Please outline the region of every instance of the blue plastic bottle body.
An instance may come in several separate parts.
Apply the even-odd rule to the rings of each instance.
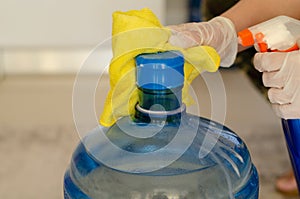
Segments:
[[[300,189],[300,119],[290,119],[288,120],[282,119],[282,124],[285,135],[286,142],[291,161],[296,179],[297,181],[299,191]]]
[[[194,121],[200,120],[198,133],[192,144],[184,154],[177,160],[166,168],[145,174],[128,173],[112,169],[100,163],[91,154],[97,154],[98,151],[104,151],[101,146],[88,147],[94,151],[86,150],[85,146],[81,143],[73,155],[71,165],[65,176],[65,198],[77,199],[81,198],[85,199],[94,198],[127,198],[134,199],[139,198],[143,199],[165,198],[208,198],[231,198],[230,193],[233,198],[245,199],[243,198],[258,199],[258,177],[256,169],[252,163],[247,149],[242,140],[235,135],[232,131],[221,125],[193,115],[186,114],[184,121],[189,123],[191,129],[196,128],[193,125]],[[140,139],[129,139],[128,135],[121,132],[117,126],[106,132],[112,142],[122,148],[138,153],[145,153],[159,149],[172,140],[174,126],[167,126],[162,130],[165,134],[158,134],[152,139],[145,141],[147,144],[143,145]],[[218,139],[219,141],[210,154],[203,158],[199,159],[199,150],[209,128],[209,132],[213,138],[222,130],[222,134]],[[98,139],[99,129],[97,128],[82,141],[87,145],[90,140]],[[120,120],[126,122],[128,118],[124,118]],[[131,161],[133,167],[136,164]],[[159,162],[153,162],[153,164],[159,164]],[[218,157],[217,161],[214,157]],[[125,163],[130,164],[130,161]]]
[[[153,84],[144,78],[136,80],[139,88],[140,103],[137,107],[135,116],[127,116],[119,119],[116,124],[109,128],[97,127],[86,136],[79,145],[73,155],[70,166],[65,175],[64,184],[65,199],[95,199],[99,198],[104,199],[161,199],[186,198],[198,199],[203,198],[226,199],[231,198],[245,199],[258,199],[258,177],[256,169],[252,163],[247,147],[237,135],[225,126],[207,119],[186,113],[181,100],[181,91],[183,80],[178,81],[179,77],[169,80],[163,75],[167,67],[159,65],[160,60],[167,56],[167,63],[177,64],[179,57],[168,54],[159,54],[157,61],[156,55],[141,57],[138,61],[143,63],[139,77],[149,75],[148,67],[153,67],[156,72],[152,73],[157,84]],[[176,65],[175,69],[181,73],[180,67]],[[103,140],[102,133],[107,137],[108,141]],[[161,108],[168,112],[161,112]],[[175,71],[173,77],[177,75]]]

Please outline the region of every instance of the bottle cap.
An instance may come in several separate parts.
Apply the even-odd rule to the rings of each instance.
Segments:
[[[137,86],[142,88],[149,89],[153,89],[158,90],[175,88],[183,85],[184,81],[184,68],[183,70],[184,62],[184,58],[182,53],[178,51],[167,51],[163,52],[144,54],[138,55],[136,58],[137,76],[136,74],[137,80]]]

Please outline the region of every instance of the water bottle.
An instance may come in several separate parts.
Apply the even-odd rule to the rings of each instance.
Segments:
[[[283,16],[278,16],[266,21],[241,31],[238,33],[239,37],[239,43],[244,46],[250,46],[254,45],[255,49],[260,52],[289,52],[299,50],[299,45],[298,47],[297,41],[300,35],[300,21],[296,19],[287,16],[281,15]],[[294,173],[297,183],[298,189],[300,190],[300,151],[298,147],[300,143],[300,118],[290,119],[287,120],[282,118],[281,121],[284,133],[289,154]]]
[[[286,142],[288,151],[293,169],[295,177],[297,182],[298,190],[300,190],[300,147],[299,149],[300,143],[300,119],[289,119],[287,120],[283,119],[281,120],[284,132]]]
[[[108,128],[99,125],[84,137],[73,154],[70,165],[64,176],[64,199],[203,199],[207,198],[222,199],[258,199],[259,183],[257,171],[251,160],[249,152],[245,144],[235,133],[225,126],[211,120],[187,113],[186,108],[182,100],[182,90],[184,82],[184,73],[183,69],[184,59],[182,54],[177,51],[168,51],[148,54],[142,54],[136,57],[136,83],[138,90],[138,102],[135,108],[135,113],[121,118],[112,126]]]

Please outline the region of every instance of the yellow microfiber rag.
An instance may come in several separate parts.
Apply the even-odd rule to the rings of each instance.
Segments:
[[[167,42],[172,32],[168,29],[163,27],[157,18],[150,9],[146,8],[139,10],[133,10],[125,12],[117,11],[113,13],[112,48],[113,52],[113,57],[110,63],[109,69],[110,83],[110,89],[104,105],[104,109],[100,118],[100,124],[106,127],[113,125],[117,119],[123,116],[133,114],[138,98],[137,89],[135,83],[135,57],[140,54],[145,53],[153,53],[161,51],[174,50],[178,50],[183,53],[185,60],[184,68],[185,80],[182,97],[183,97],[183,102],[188,105],[192,103],[193,99],[188,95],[188,86],[192,81],[196,77],[203,71],[215,72],[218,68],[220,63],[220,57],[214,49],[208,46],[201,46],[184,49],[173,46]]]

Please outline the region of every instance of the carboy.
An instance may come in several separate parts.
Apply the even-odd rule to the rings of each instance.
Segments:
[[[204,199],[208,198],[213,199],[257,199],[259,183],[257,171],[251,160],[249,152],[245,144],[233,131],[221,124],[199,116],[187,113],[182,98],[182,90],[184,83],[184,57],[178,50],[137,55],[136,60],[136,83],[138,91],[138,102],[135,107],[135,113],[118,119],[114,125],[108,128],[99,125],[84,137],[73,154],[70,165],[65,174],[64,181],[64,199]]]

